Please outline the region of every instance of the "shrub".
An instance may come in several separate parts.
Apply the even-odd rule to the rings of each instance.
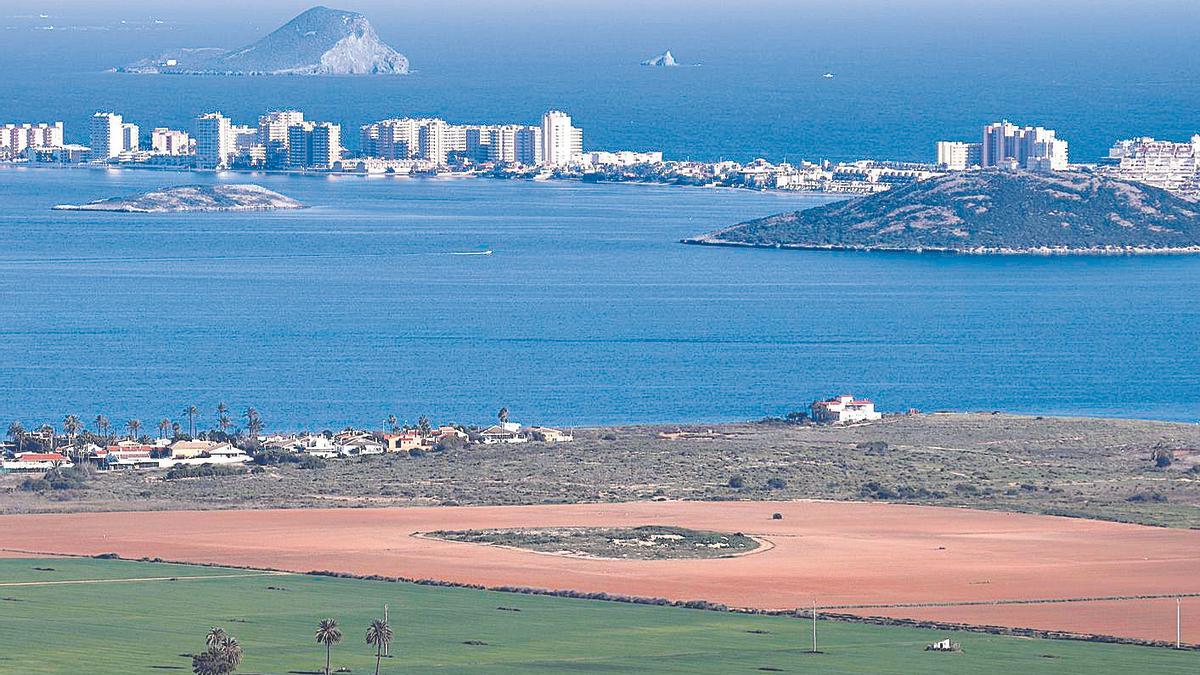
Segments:
[[[727,486],[730,488],[737,489],[741,489],[744,485],[744,481],[739,475],[735,475],[728,479]]]
[[[768,479],[766,483],[766,487],[773,490],[786,488],[787,484],[785,480],[781,478],[777,477],[773,477]]]
[[[617,440],[617,436],[612,433],[606,433],[601,436],[601,440],[612,441]]]
[[[1126,498],[1126,501],[1136,503],[1163,503],[1168,501],[1166,496],[1155,492],[1138,492]]]
[[[327,465],[326,460],[320,457],[309,455],[302,455],[297,462],[297,466],[302,469],[324,469]]]
[[[782,520],[783,518],[782,514],[778,512],[776,512],[772,514],[772,520]]]
[[[1172,465],[1173,459],[1173,451],[1165,448],[1157,448],[1152,452],[1151,459],[1157,468],[1166,468]]]
[[[238,475],[242,474],[245,470],[240,466],[217,465],[207,464],[183,465],[173,467],[166,473],[165,478],[171,480],[186,478],[193,478]]]
[[[870,441],[861,443],[856,446],[858,450],[862,450],[868,454],[884,454],[889,448],[888,442],[883,441]]]
[[[50,489],[50,483],[43,478],[26,478],[20,482],[18,488],[23,491],[32,492],[44,492]]]
[[[434,446],[434,450],[440,452],[452,451],[461,449],[466,445],[466,441],[460,437],[452,435],[448,435],[439,440]]]

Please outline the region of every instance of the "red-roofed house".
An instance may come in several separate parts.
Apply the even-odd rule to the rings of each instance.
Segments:
[[[7,473],[42,472],[55,468],[68,468],[74,465],[65,455],[57,453],[39,453],[28,452],[17,455],[15,460],[0,462],[0,471]]]

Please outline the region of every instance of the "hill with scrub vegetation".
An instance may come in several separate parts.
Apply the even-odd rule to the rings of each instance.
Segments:
[[[685,241],[692,244],[876,251],[935,251],[965,253],[1085,253],[1200,252],[1200,205],[1158,188],[1082,172],[1036,173],[1008,171],[955,172],[866,197],[748,221]]]

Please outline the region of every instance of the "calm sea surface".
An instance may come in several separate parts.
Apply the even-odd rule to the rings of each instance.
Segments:
[[[0,173],[0,416],[30,423],[103,413],[116,421],[139,416],[147,427],[193,403],[208,411],[224,400],[236,411],[256,405],[272,428],[380,423],[390,412],[410,421],[425,413],[439,420],[485,421],[506,404],[517,420],[560,424],[741,419],[798,409],[818,396],[845,391],[873,397],[886,409],[984,409],[1197,420],[1200,410],[1200,257],[1059,258],[827,253],[688,247],[675,240],[740,220],[819,203],[816,198],[721,190],[464,180],[222,176],[221,181],[256,181],[312,205],[304,211],[249,214],[124,215],[54,212],[49,207],[180,183],[219,180],[203,175],[8,168]],[[492,248],[492,256],[455,255]]]

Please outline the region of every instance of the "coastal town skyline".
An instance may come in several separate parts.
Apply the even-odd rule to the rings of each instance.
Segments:
[[[1050,128],[1016,125],[1004,120],[983,125],[979,141],[936,141],[933,162],[903,162],[874,158],[835,163],[824,160],[774,164],[760,158],[746,164],[734,162],[684,162],[664,156],[662,151],[630,150],[585,150],[583,132],[566,112],[553,109],[543,114],[539,124],[457,124],[434,117],[395,117],[366,124],[359,129],[357,151],[346,146],[340,123],[307,119],[301,110],[277,109],[262,114],[255,125],[240,125],[218,112],[198,114],[189,130],[154,126],[148,134],[116,112],[95,112],[85,135],[75,133],[89,144],[69,143],[64,122],[0,123],[0,162],[26,162],[39,166],[75,164],[173,169],[321,171],[352,174],[435,175],[443,171],[477,176],[482,169],[504,177],[596,177],[606,180],[710,182],[729,186],[821,192],[870,193],[935,176],[942,172],[992,168],[1053,172],[1081,169],[1144,183],[1190,197],[1200,196],[1200,133],[1184,141],[1160,140],[1147,136],[1115,141],[1106,155],[1095,162],[1069,162],[1069,143]]]

